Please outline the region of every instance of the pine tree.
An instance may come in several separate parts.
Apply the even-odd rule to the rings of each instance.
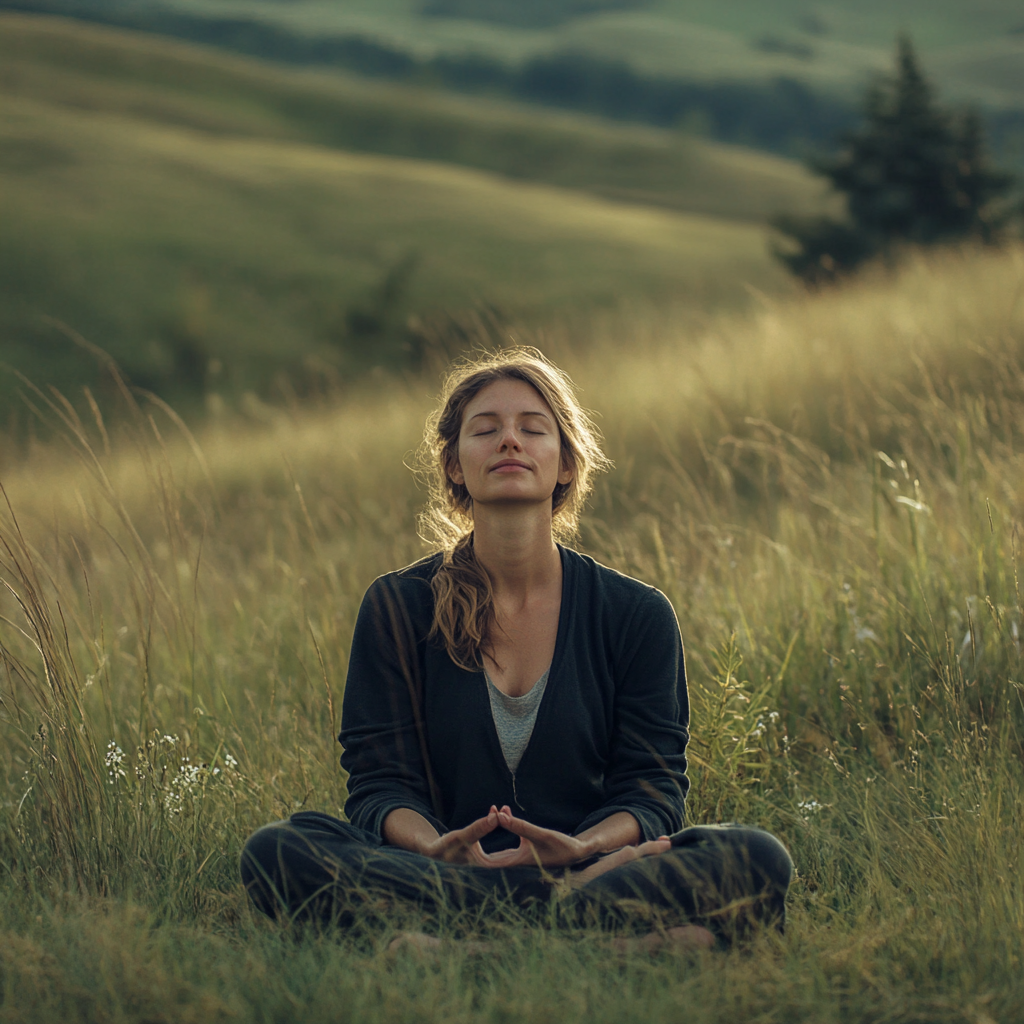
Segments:
[[[997,241],[1004,221],[998,206],[1014,186],[1014,177],[991,168],[985,149],[981,119],[973,110],[956,117],[938,106],[932,88],[921,71],[910,39],[904,35],[898,41],[896,73],[876,83],[867,93],[863,125],[846,136],[839,154],[812,162],[812,168],[829,179],[835,189],[846,197],[846,219],[779,217],[774,225],[795,244],[795,249],[776,249],[777,256],[806,281],[817,282],[833,279],[872,257],[891,254],[903,244],[929,245],[972,238],[987,242]]]

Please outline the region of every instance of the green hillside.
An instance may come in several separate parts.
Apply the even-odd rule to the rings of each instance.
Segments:
[[[311,33],[358,32],[415,49],[488,52],[513,60],[554,49],[566,48],[620,58],[646,70],[689,77],[759,79],[786,74],[816,85],[847,92],[859,91],[865,75],[888,65],[895,33],[909,28],[945,92],[952,96],[1023,106],[1024,92],[1019,81],[1024,13],[1018,0],[845,0],[815,5],[801,0],[661,0],[591,6],[593,11],[558,20],[543,16],[531,26],[522,19],[494,19],[495,0],[207,0],[169,0],[174,8],[207,16],[250,16]],[[423,17],[424,10],[464,12],[456,17]],[[568,16],[586,5],[561,4]]]
[[[133,33],[89,26],[65,20],[0,14],[0,96],[11,94],[78,110],[105,111],[216,133],[299,141],[352,150],[441,161],[592,192],[597,195],[731,218],[763,220],[782,209],[808,209],[818,204],[822,186],[797,163],[741,148],[716,144],[668,131],[612,123],[418,88],[373,82],[337,74],[302,73],[223,55],[217,51]]]
[[[741,301],[748,283],[768,291],[786,285],[767,255],[763,225],[740,219],[798,192],[801,174],[784,162],[708,146],[677,146],[698,182],[693,207],[737,214],[733,219],[613,202],[582,192],[439,163],[342,151],[323,144],[329,126],[344,135],[344,111],[392,112],[380,121],[382,148],[427,138],[442,121],[450,127],[445,144],[483,151],[506,131],[529,132],[523,114],[507,110],[488,124],[488,109],[464,103],[432,108],[430,99],[354,83],[282,73],[163,42],[59,24],[4,17],[0,147],[0,358],[38,381],[73,387],[95,371],[53,323],[56,318],[115,355],[138,382],[165,393],[265,390],[281,370],[294,379],[361,372],[370,366],[408,366],[419,340],[407,322],[486,305],[512,320],[534,321],[639,299],[687,302],[705,307]],[[552,117],[538,122],[539,144],[569,155],[576,140],[618,149],[623,190],[639,179],[643,195],[656,178],[641,146],[629,149],[631,134]],[[550,177],[573,178],[568,157]],[[686,191],[674,182],[677,207]],[[435,124],[415,115],[437,112]],[[8,406],[12,378],[3,384]]]

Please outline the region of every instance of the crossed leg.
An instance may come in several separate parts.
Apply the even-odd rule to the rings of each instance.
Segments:
[[[527,911],[554,911],[554,919],[569,926],[588,926],[647,934],[620,940],[629,948],[657,948],[667,943],[701,947],[721,940],[728,944],[758,926],[783,927],[786,895],[793,864],[781,843],[767,832],[733,825],[692,827],[670,837],[672,848],[660,855],[625,861],[598,873],[585,868],[575,886],[571,871],[561,883],[537,867],[500,869],[442,864],[408,851],[383,845],[379,838],[322,813],[306,812],[256,831],[246,844],[241,863],[243,881],[256,906],[271,917],[333,921],[344,927],[398,905],[411,906],[432,916],[455,910],[484,910],[510,904]],[[413,941],[430,947],[429,935]]]

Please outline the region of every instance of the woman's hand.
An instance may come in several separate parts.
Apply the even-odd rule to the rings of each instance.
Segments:
[[[570,874],[568,881],[572,888],[580,887],[612,869],[642,858],[659,855],[671,849],[671,841],[666,835],[654,840],[645,842],[635,846],[626,846],[602,858],[582,871]]]
[[[593,855],[594,851],[589,843],[581,839],[535,825],[513,815],[507,805],[497,812],[497,824],[521,837],[519,847],[490,854],[483,854],[485,865],[497,868],[505,868],[525,865],[550,867],[567,866]]]
[[[484,852],[479,840],[499,826],[499,813],[493,804],[488,814],[461,829],[451,831],[430,840],[421,840],[416,847],[416,851],[432,859],[453,864],[468,864],[482,866],[491,866],[488,857]]]

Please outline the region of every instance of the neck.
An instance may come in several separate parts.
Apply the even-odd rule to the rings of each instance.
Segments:
[[[560,578],[561,562],[558,550],[552,537],[550,509],[544,507],[526,508],[477,508],[474,517],[474,551],[477,559],[489,574],[496,597],[525,599],[528,595]]]

